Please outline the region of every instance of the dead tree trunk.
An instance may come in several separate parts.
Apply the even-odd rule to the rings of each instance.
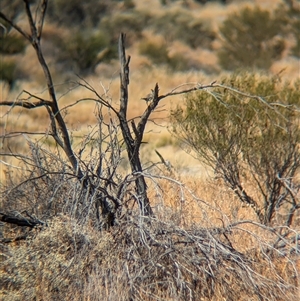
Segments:
[[[59,109],[51,73],[46,62],[42,51],[40,42],[42,35],[43,26],[46,14],[48,2],[47,0],[43,0],[35,13],[35,18],[30,7],[31,4],[29,0],[24,0],[25,8],[26,13],[30,27],[30,33],[28,33],[21,28],[12,20],[7,17],[4,13],[0,12],[0,19],[2,19],[8,23],[26,39],[30,42],[36,53],[39,63],[43,70],[47,85],[50,102],[41,98],[35,97],[40,101],[40,105],[46,107],[51,121],[52,131],[52,135],[57,143],[64,151],[75,172],[80,180],[83,178],[83,173],[80,168],[72,147],[67,127]],[[23,106],[22,102],[14,104]],[[27,108],[33,108],[33,106]]]
[[[128,96],[129,74],[129,68],[130,56],[126,57],[124,42],[125,42],[125,36],[122,32],[119,39],[119,57],[121,70],[120,75],[120,109],[118,113],[119,120],[122,133],[126,146],[128,157],[130,164],[132,172],[136,177],[135,183],[137,196],[137,199],[142,215],[148,216],[153,214],[147,194],[147,187],[145,179],[142,173],[143,170],[139,155],[139,151],[141,143],[141,139],[133,138],[130,130],[126,116],[128,103]]]

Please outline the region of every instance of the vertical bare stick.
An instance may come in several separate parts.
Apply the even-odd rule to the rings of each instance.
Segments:
[[[121,32],[119,39],[119,47],[118,52],[119,50],[119,59],[121,67],[120,76],[120,95],[121,99],[120,104],[120,113],[124,119],[126,119],[128,100],[128,95],[129,75],[129,67],[130,57],[129,55],[127,59],[126,57],[125,48],[125,34]]]
[[[24,0],[27,17],[30,25],[31,35],[29,39],[32,45],[35,50],[40,64],[44,72],[45,77],[51,102],[51,114],[55,119],[57,123],[60,130],[63,142],[63,148],[69,160],[72,165],[73,169],[77,174],[80,179],[84,176],[79,166],[71,145],[69,134],[64,120],[60,112],[57,101],[53,82],[52,78],[51,73],[45,60],[43,54],[40,43],[40,39],[42,32],[42,27],[44,20],[48,1],[46,0],[43,1],[39,18],[38,30],[32,16],[29,0]]]
[[[140,139],[133,139],[126,117],[127,113],[128,99],[129,71],[130,56],[126,59],[125,47],[124,45],[125,39],[125,35],[121,32],[119,40],[119,57],[121,69],[120,74],[120,110],[118,114],[119,119],[123,137],[125,142],[129,161],[131,167],[132,173],[136,175],[135,186],[136,191],[137,195],[137,200],[142,215],[145,216],[153,215],[149,199],[147,195],[147,187],[145,179],[142,173],[142,166],[139,155],[139,148],[141,144]]]

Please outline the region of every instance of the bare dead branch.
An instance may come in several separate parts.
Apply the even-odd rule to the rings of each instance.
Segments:
[[[53,113],[49,107],[47,107],[47,109],[51,122],[52,135],[55,140],[59,146],[63,149],[64,148],[64,144],[60,137],[59,136],[57,129],[57,127],[55,121],[55,115],[54,117]]]
[[[142,140],[144,127],[139,131],[139,124],[136,132],[137,136],[136,139],[133,139],[126,117],[127,116],[128,96],[129,74],[129,68],[130,56],[126,59],[125,46],[125,34],[121,33],[119,39],[119,58],[121,67],[120,76],[120,109],[117,115],[118,116],[122,133],[126,146],[128,157],[130,163],[131,169],[133,173],[142,171],[142,166],[139,155],[139,150]],[[147,194],[147,186],[144,178],[142,174],[135,180],[137,196],[137,201],[139,205],[142,216],[148,216],[153,214]],[[143,123],[146,122],[146,118],[144,118]],[[149,116],[151,111],[149,111]]]
[[[31,109],[38,108],[44,106],[50,106],[51,108],[52,102],[43,100],[41,101],[36,102],[20,101],[4,101],[0,102],[0,106],[9,106],[14,107],[14,106],[18,107],[22,107],[27,109]]]
[[[29,22],[31,33],[31,41],[32,45],[36,44],[38,41],[38,35],[36,26],[34,21],[32,15],[30,7],[30,3],[29,0],[23,0],[25,3],[25,8],[27,17]]]
[[[5,21],[21,34],[26,40],[31,41],[31,36],[20,28],[18,25],[11,20],[7,18],[5,14],[0,11],[0,18],[1,18]]]
[[[121,33],[119,39],[119,59],[121,67],[120,78],[120,108],[119,113],[120,115],[121,113],[122,119],[126,120],[127,109],[128,101],[128,95],[129,75],[129,67],[130,57],[129,55],[126,59],[125,48],[125,34]]]
[[[217,87],[219,85],[216,85],[216,81],[215,81],[208,85],[201,85],[199,84],[194,87],[180,91],[176,92],[172,91],[164,95],[161,95],[157,98],[159,98],[159,100],[163,99],[167,97],[172,96],[184,94],[188,94],[188,93],[200,90],[203,90],[209,88]]]
[[[46,14],[47,7],[48,3],[48,0],[43,0],[41,4],[40,13],[39,18],[37,22],[37,37],[40,41],[41,37],[43,28],[44,21]]]
[[[31,35],[26,34],[13,22],[8,20],[9,24],[19,31],[22,35],[28,39],[35,50],[37,57],[42,68],[44,72],[45,78],[47,83],[48,91],[51,101],[47,103],[51,108],[51,110],[60,130],[62,138],[63,144],[63,148],[66,154],[74,169],[78,174],[79,179],[83,177],[82,171],[79,166],[72,148],[68,131],[64,120],[59,110],[56,95],[52,78],[50,71],[46,62],[44,58],[42,50],[40,44],[40,39],[42,32],[42,25],[44,21],[46,9],[47,1],[42,2],[42,8],[40,12],[39,21],[39,28],[38,30],[34,21],[30,7],[30,3],[28,0],[24,0],[25,4],[25,9],[28,20],[30,27]],[[36,107],[29,103],[25,103],[26,108],[31,108]],[[39,102],[35,104],[39,106],[45,105],[43,101]],[[7,21],[7,19],[3,13],[1,13],[0,17]],[[9,101],[4,104],[9,105]],[[58,138],[57,141],[61,141]],[[21,102],[17,104],[21,104]],[[62,145],[61,143],[58,144]]]
[[[15,132],[10,132],[6,134],[2,135],[0,135],[0,138],[4,138],[6,139],[13,138],[18,136],[27,135],[35,135],[40,136],[51,135],[49,136],[53,135],[51,133],[41,132],[36,132],[20,131],[13,131]]]
[[[24,226],[28,227],[33,228],[39,225],[45,225],[46,223],[42,221],[35,219],[29,218],[25,218],[25,217],[21,215],[16,215],[7,213],[0,212],[0,221],[7,223],[14,224],[18,226]]]

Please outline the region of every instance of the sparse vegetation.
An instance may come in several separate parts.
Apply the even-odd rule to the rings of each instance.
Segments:
[[[300,7],[294,7],[292,6],[287,12],[286,17],[289,19],[285,21],[287,22],[286,23],[291,26],[287,26],[289,34],[291,32],[293,35],[295,40],[295,44],[293,48],[291,50],[292,55],[297,56],[295,57],[300,58],[300,16],[299,18],[300,12]]]
[[[241,225],[234,226],[220,234],[198,227],[188,230],[167,219],[165,212],[163,220],[153,220],[148,226],[144,223],[136,224],[134,216],[130,217],[130,221],[123,221],[120,225],[109,232],[98,232],[87,226],[81,226],[66,216],[54,218],[47,228],[36,234],[31,233],[31,238],[26,245],[22,245],[12,250],[5,260],[6,270],[2,272],[2,290],[5,294],[6,300],[19,300],[28,301],[38,297],[44,300],[123,300],[200,300],[221,300],[226,297],[231,300],[248,301],[251,297],[255,300],[296,300],[297,293],[294,287],[296,283],[297,269],[292,261],[274,254],[273,264],[269,266],[269,259],[263,252],[255,254],[252,250],[243,254],[230,248],[226,242],[226,238],[232,238],[231,232],[235,232]],[[246,235],[248,239],[258,242],[253,236]],[[283,285],[278,285],[279,280]]]
[[[214,32],[209,28],[208,24],[204,24],[202,21],[195,18],[189,13],[185,11],[168,12],[157,18],[153,21],[152,26],[154,27],[154,31],[162,35],[166,40],[170,42],[176,40],[180,40],[184,42],[188,45],[193,48],[202,47],[206,48],[210,48],[212,42],[215,38]]]
[[[19,36],[10,31],[11,29],[9,25],[5,21],[1,28],[0,41],[0,80],[8,84],[9,90],[12,90],[17,79],[21,79],[21,75],[17,73],[17,61],[14,57],[14,55],[22,54],[24,52],[26,45],[22,37]]]
[[[26,46],[23,39],[20,37],[12,34],[8,34],[1,37],[0,38],[0,53],[8,55],[16,54],[21,53],[23,52]]]
[[[4,61],[3,57],[0,57],[0,79],[8,84],[10,90],[11,89],[12,89],[17,78],[15,71],[16,71],[16,63],[12,61]]]
[[[8,301],[51,300],[80,300],[87,301],[110,300],[164,300],[219,301],[224,300],[297,301],[299,286],[299,187],[299,144],[292,143],[299,138],[296,125],[299,120],[299,81],[288,84],[278,83],[278,77],[236,76],[225,78],[222,83],[197,72],[177,72],[198,64],[198,50],[206,61],[212,55],[210,42],[192,40],[199,27],[198,20],[185,10],[181,32],[189,38],[182,43],[183,37],[170,37],[168,43],[157,43],[158,33],[153,32],[152,22],[162,11],[141,11],[142,1],[89,1],[64,4],[61,0],[50,1],[46,18],[48,0],[4,1],[0,9],[0,18],[14,35],[17,30],[29,45],[23,55],[14,54],[10,61],[14,61],[30,72],[30,78],[21,82],[12,92],[0,94],[1,126],[0,236],[0,296]],[[168,112],[168,98],[175,105],[182,95],[187,95],[191,103],[205,103],[206,118],[196,120],[207,139],[216,132],[214,142],[219,153],[216,174],[211,177],[212,169],[199,164],[210,176],[201,175],[197,165],[190,169],[184,164],[182,152],[177,153],[180,142],[167,133],[168,122],[159,118]],[[244,207],[238,194],[221,181],[222,172],[231,167],[231,159],[240,159],[243,155],[255,164],[253,169],[241,170],[242,188],[261,205],[261,196],[268,193],[271,185],[268,181],[274,179],[275,192],[267,201],[276,200],[276,212],[271,210],[271,222],[260,219],[253,207]],[[246,138],[251,127],[254,139],[241,139],[239,157],[221,151],[229,138]],[[151,62],[157,61],[158,67],[148,68],[145,56],[138,63],[136,45],[141,45]],[[118,49],[119,63],[99,64],[96,75],[92,74],[98,62],[111,59],[111,48]],[[63,84],[63,67],[59,75],[55,64],[63,55],[69,81]],[[258,191],[252,180],[256,172],[261,172],[255,179],[263,183]],[[268,176],[264,177],[269,161],[264,159],[270,152],[272,159]],[[59,37],[62,48],[53,47],[53,37]],[[275,178],[274,173],[282,162],[287,164]],[[82,76],[73,80],[69,67]],[[138,98],[150,95],[146,104]],[[182,101],[182,111],[178,111],[177,117],[186,112]],[[262,204],[262,212],[268,218],[267,211]],[[125,54],[125,45],[131,47],[127,50],[131,57]],[[159,6],[159,1],[153,1],[153,8]],[[226,121],[226,129],[217,127]],[[198,6],[189,0],[182,3]],[[184,126],[187,120],[183,119],[180,126]],[[279,216],[289,210],[289,215]]]
[[[153,42],[146,40],[148,41],[142,41],[139,46],[140,55],[141,54],[147,57],[156,65],[164,65],[168,67],[172,71],[182,71],[187,70],[191,68],[191,64],[188,59],[181,54],[177,54],[170,56],[168,48],[165,42]]]
[[[240,11],[230,14],[220,27],[220,33],[222,44],[221,48],[218,53],[219,61],[222,67],[228,70],[234,70],[238,68],[251,68],[268,69],[274,61],[280,58],[286,46],[282,34],[285,25],[281,18],[277,18],[278,11],[270,12],[257,7],[252,8],[247,7]]]
[[[107,16],[102,19],[100,23],[100,28],[105,31],[110,38],[111,43],[116,43],[118,39],[120,32],[126,32],[127,40],[127,46],[131,45],[135,40],[142,38],[142,32],[147,24],[149,18],[146,14],[134,11],[128,11],[130,12],[125,12],[114,14],[110,16]]]
[[[291,225],[295,216],[300,208],[300,204],[296,197],[297,185],[295,178],[300,168],[300,115],[299,111],[300,103],[300,80],[296,81],[292,84],[281,84],[277,78],[270,78],[244,74],[240,76],[232,76],[224,80],[219,88],[209,93],[202,91],[195,95],[189,96],[186,101],[186,109],[182,110],[181,106],[173,112],[174,132],[186,142],[198,155],[200,159],[213,168],[216,177],[221,177],[228,187],[232,189],[241,201],[251,207],[256,213],[260,221],[265,224],[276,224],[276,220],[280,219],[279,224]],[[256,196],[250,194],[249,189],[256,192]],[[235,95],[236,91],[242,92]]]
[[[167,46],[165,43],[156,43],[149,41],[145,41],[140,44],[139,49],[139,50],[141,54],[146,56],[155,64],[165,64],[168,62],[169,58]]]
[[[88,0],[83,2],[79,0],[77,0],[70,2],[66,2],[62,0],[55,0],[49,2],[48,15],[51,21],[56,23],[61,26],[72,27],[76,27],[78,31],[82,27],[86,28],[84,29],[96,27],[99,23],[102,17],[109,13],[114,6],[113,1],[105,0],[100,1],[94,0]]]
[[[88,32],[76,31],[70,33],[68,37],[62,40],[57,40],[56,43],[60,50],[58,60],[58,62],[63,63],[67,67],[71,68],[73,72],[81,74],[93,73],[97,65],[101,62],[108,61],[116,56],[116,51],[111,45],[108,36],[101,32],[91,34]]]

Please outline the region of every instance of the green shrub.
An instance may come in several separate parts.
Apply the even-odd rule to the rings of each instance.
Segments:
[[[193,48],[202,47],[206,48],[210,48],[212,42],[215,38],[214,32],[205,24],[200,20],[194,18],[190,13],[183,11],[174,11],[176,12],[166,13],[152,22],[153,26],[156,33],[162,34],[167,41],[181,40],[188,45]]]
[[[252,8],[247,7],[241,11],[230,14],[220,28],[220,32],[222,39],[222,45],[218,54],[220,65],[227,70],[235,70],[236,68],[251,67],[264,69],[268,69],[275,60],[280,58],[285,48],[285,43],[280,34],[283,32],[285,24],[281,19],[277,18],[277,12],[271,13],[258,7]]]
[[[102,19],[100,23],[100,28],[105,31],[110,38],[111,43],[115,44],[118,40],[120,33],[122,32],[126,33],[126,41],[129,45],[133,43],[136,39],[140,39],[142,36],[142,32],[147,23],[150,17],[140,12],[133,11],[131,12],[115,13],[115,14],[107,16]]]
[[[241,202],[253,208],[260,221],[266,224],[273,223],[278,215],[285,217],[284,223],[289,226],[292,222],[296,210],[300,207],[300,203],[295,201],[296,189],[295,176],[300,169],[300,116],[299,112],[300,102],[300,79],[292,84],[281,84],[273,78],[261,77],[246,74],[239,76],[235,75],[225,79],[223,83],[226,87],[219,87],[209,92],[202,91],[187,98],[185,110],[180,107],[172,113],[175,134],[185,141],[198,155],[200,160],[212,167],[216,176],[221,178],[230,189],[237,195]],[[256,191],[255,198],[252,191]],[[237,93],[241,90],[245,93]],[[252,94],[256,97],[248,97]]]
[[[1,37],[0,38],[0,53],[7,54],[15,54],[23,52],[25,49],[26,45],[23,38],[15,35],[9,34]]]
[[[295,46],[291,49],[291,53],[292,55],[297,57],[300,58],[300,31],[298,35],[295,35],[296,41]],[[299,23],[299,28],[300,26],[300,21]]]
[[[6,62],[1,56],[0,58],[0,80],[6,82],[8,85],[10,90],[11,89],[12,89],[16,79],[17,79],[16,74],[16,63],[14,62]]]
[[[188,59],[181,54],[178,53],[174,55],[170,56],[169,53],[167,46],[165,43],[159,43],[148,41],[144,41],[140,43],[139,50],[140,54],[141,54],[149,58],[154,64],[159,65],[165,65],[171,69],[173,71],[184,71],[190,69],[190,65],[191,65]]]
[[[76,32],[71,32],[68,38],[64,40],[60,40],[56,42],[60,49],[59,57],[59,61],[64,63],[74,70],[73,71],[85,74],[87,73],[94,72],[96,65],[102,61],[108,61],[116,55],[116,51],[111,48],[109,42],[109,38],[104,34],[100,32],[93,34],[89,32],[83,32],[80,31]]]
[[[187,58],[183,55],[178,53],[169,57],[168,61],[168,65],[171,70],[174,71],[184,71],[189,70],[196,65],[191,66],[192,64],[188,58]]]
[[[135,4],[133,0],[125,0],[123,1],[124,5],[124,8],[127,9],[133,9],[135,8]]]
[[[295,40],[295,44],[293,48],[291,50],[291,54],[299,58],[300,58],[300,17],[299,19],[300,13],[300,8],[293,8],[293,7],[288,11],[287,18],[288,16],[288,21],[287,21],[291,28],[289,29],[290,31],[293,35]]]
[[[59,0],[49,1],[48,8],[48,15],[51,20],[52,21],[67,27],[73,26],[79,27],[83,26],[88,27],[93,27],[97,26],[102,17],[108,14],[113,7],[113,3],[108,0],[97,1],[99,0],[88,0],[84,1],[78,0],[69,1]]]
[[[169,59],[168,51],[167,47],[165,43],[157,43],[149,41],[142,41],[139,46],[139,53],[149,58],[154,64],[158,64],[158,65],[167,63]]]

